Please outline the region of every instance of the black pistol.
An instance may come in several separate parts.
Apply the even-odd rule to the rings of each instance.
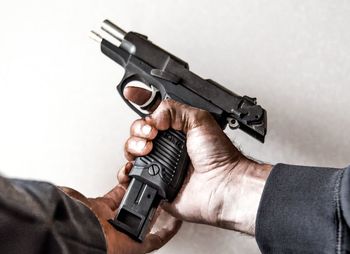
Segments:
[[[105,20],[101,27],[104,37],[92,30],[91,34],[92,38],[99,42],[102,52],[125,69],[125,73],[117,88],[118,92],[129,106],[142,117],[148,116],[147,109],[158,100],[170,98],[179,102],[208,111],[214,116],[223,129],[228,125],[232,129],[238,128],[260,141],[264,142],[267,129],[267,113],[257,102],[255,98],[244,96],[240,96],[227,89],[210,79],[204,79],[189,70],[189,66],[186,62],[171,54],[154,44],[144,35],[134,32],[126,32],[108,20]],[[189,160],[186,148],[186,135],[181,132],[170,129],[166,131],[159,132],[153,143],[153,150],[146,156],[137,158],[129,175],[132,179],[127,191],[118,210],[116,217],[109,221],[114,227],[130,236],[137,241],[142,242],[157,207],[162,200],[166,200],[170,202],[174,199],[181,187],[185,176]],[[139,107],[126,99],[123,95],[123,91],[128,83],[137,81],[145,84],[153,94],[146,103]]]

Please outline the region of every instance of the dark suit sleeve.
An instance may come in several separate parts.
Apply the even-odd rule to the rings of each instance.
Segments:
[[[277,164],[273,169],[266,183],[260,203],[256,224],[256,239],[260,249],[264,253],[274,254],[275,253],[315,253],[319,254],[326,253],[338,254],[345,253],[350,253],[350,240],[349,236],[350,216],[350,169],[337,169],[296,166]]]
[[[84,205],[78,201],[70,198],[56,187],[48,183],[32,181],[12,180],[0,177],[0,253],[12,254],[63,253],[72,253],[76,254],[85,253],[90,253],[97,254],[106,253],[106,247],[103,233],[100,225],[94,214]]]

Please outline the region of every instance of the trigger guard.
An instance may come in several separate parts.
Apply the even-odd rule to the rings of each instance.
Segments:
[[[130,80],[130,77],[132,77],[132,75],[128,75],[128,73],[125,73],[123,78],[121,82],[116,86],[117,90],[121,97],[128,106],[136,113],[141,117],[143,118],[147,116],[148,115],[144,112],[140,111],[140,109],[130,101],[125,98],[123,94],[124,89],[125,89],[128,84]]]

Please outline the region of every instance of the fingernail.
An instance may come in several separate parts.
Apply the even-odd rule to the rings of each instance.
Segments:
[[[138,152],[141,152],[145,146],[146,145],[146,141],[144,140],[140,140],[138,141],[131,141],[130,143],[130,147],[134,150]]]
[[[152,127],[148,125],[144,125],[142,128],[142,131],[144,135],[149,135],[152,129]]]

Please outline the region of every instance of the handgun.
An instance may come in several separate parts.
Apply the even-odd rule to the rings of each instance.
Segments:
[[[189,65],[184,61],[154,44],[144,35],[134,32],[126,32],[109,20],[105,20],[102,24],[100,33],[91,30],[91,37],[99,43],[102,53],[124,68],[125,73],[121,81],[117,86],[117,90],[127,105],[143,118],[150,114],[147,110],[158,100],[172,99],[187,105],[208,111],[212,114],[223,129],[228,125],[232,129],[239,129],[263,143],[267,129],[267,113],[257,102],[256,98],[245,96],[241,96],[227,89],[211,79],[204,79],[189,70]],[[115,228],[127,234],[137,241],[142,242],[148,230],[156,209],[161,201],[165,200],[169,202],[173,201],[181,187],[188,167],[189,159],[186,148],[186,136],[183,132],[170,129],[166,131],[159,131],[153,143],[152,151],[146,156],[136,158],[129,174],[131,181],[115,217],[109,221]],[[124,98],[123,92],[127,85],[135,81],[140,82],[146,86],[151,93],[151,97],[142,105],[138,106]]]

